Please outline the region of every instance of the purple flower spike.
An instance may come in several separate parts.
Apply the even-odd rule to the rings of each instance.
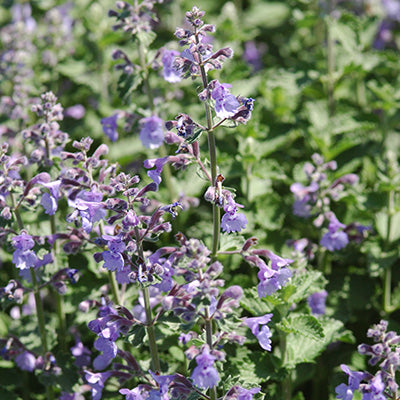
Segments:
[[[347,226],[338,221],[334,213],[331,213],[330,217],[330,221],[327,233],[322,237],[320,241],[320,245],[326,248],[327,250],[332,251],[339,250],[343,248],[347,245],[349,241],[348,236],[342,229]]]
[[[117,120],[119,116],[119,114],[117,113],[113,115],[112,116],[101,119],[101,123],[103,130],[104,134],[113,142],[117,141],[118,137],[117,124]]]
[[[244,322],[250,329],[257,339],[260,345],[263,349],[267,351],[271,351],[271,342],[270,338],[272,334],[270,330],[266,324],[270,321],[273,315],[272,313],[259,317],[247,318]],[[262,325],[260,330],[259,327],[260,325]]]
[[[194,383],[199,387],[205,389],[213,387],[217,384],[220,379],[217,370],[213,366],[216,357],[210,354],[208,346],[204,346],[203,352],[199,355],[196,358],[197,365],[192,374],[191,377]]]
[[[181,75],[180,71],[175,68],[174,65],[174,60],[176,56],[179,56],[180,52],[173,50],[169,50],[165,49],[163,52],[162,56],[163,70],[163,76],[165,80],[171,83],[175,83],[181,81]]]
[[[163,142],[164,138],[164,134],[163,129],[164,124],[163,120],[158,117],[154,115],[153,116],[141,119],[140,121],[141,127],[140,135],[139,136],[142,143],[146,148],[153,149],[160,147]]]

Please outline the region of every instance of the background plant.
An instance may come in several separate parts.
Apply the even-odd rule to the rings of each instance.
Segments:
[[[87,383],[98,389],[106,381],[103,397],[122,398],[118,389],[137,390],[136,395],[157,389],[186,395],[194,386],[180,376],[190,377],[202,358],[192,352],[187,361],[183,350],[193,345],[207,355],[205,331],[206,309],[214,309],[210,295],[229,297],[235,312],[218,308],[213,319],[214,346],[224,344],[225,364],[219,353],[203,356],[227,387],[217,384],[217,397],[263,396],[281,398],[335,398],[335,389],[342,381],[340,363],[355,371],[367,369],[353,344],[365,341],[365,331],[383,316],[397,332],[398,297],[397,160],[398,13],[396,2],[294,1],[283,2],[206,2],[196,5],[207,12],[206,23],[216,24],[212,49],[232,48],[233,54],[222,68],[208,72],[208,81],[228,82],[235,100],[254,98],[254,109],[246,124],[221,123],[213,133],[218,164],[210,162],[206,110],[217,110],[216,98],[208,99],[200,79],[170,82],[163,59],[166,50],[182,54],[173,34],[194,4],[183,2],[130,4],[142,20],[122,21],[133,9],[109,2],[3,4],[2,8],[1,81],[1,136],[8,146],[2,146],[2,306],[2,393],[10,398],[43,398],[45,381],[53,384],[46,397],[89,396]],[[170,267],[183,271],[178,283],[183,286],[187,267],[193,280],[204,279],[213,288],[188,299],[182,290],[174,294],[175,305],[160,303],[154,288],[164,284]],[[152,367],[144,327],[137,322],[150,316],[143,289],[148,287],[162,375],[182,374],[159,382],[146,372]],[[223,195],[227,204],[214,205],[214,212],[238,217],[241,233],[221,233],[211,221],[210,201],[215,203]],[[311,215],[307,220],[293,212],[293,184],[307,186]],[[183,315],[173,307],[187,307],[198,315],[191,339],[177,335],[191,329],[178,321]],[[326,234],[347,235],[348,243],[342,248],[326,248],[321,241]],[[317,157],[334,167],[307,174],[309,162]],[[98,318],[107,318],[115,329],[112,339],[104,333]],[[193,271],[187,264],[195,252],[202,261]],[[27,392],[19,391],[20,368],[24,370]],[[46,336],[36,317],[44,310]],[[28,273],[32,265],[39,280],[37,288]],[[184,124],[188,137],[176,135]],[[159,170],[164,157],[169,157],[160,176]],[[324,214],[324,224],[312,223]],[[157,145],[147,139],[153,131]],[[111,29],[120,23],[130,29]],[[228,336],[234,325],[238,336]],[[341,225],[332,223],[332,211]],[[126,308],[115,309],[109,300]],[[167,130],[160,121],[171,121]],[[240,301],[237,285],[244,291]],[[320,185],[313,191],[313,178]],[[186,235],[176,241],[178,231]],[[107,364],[98,376],[96,369]]]

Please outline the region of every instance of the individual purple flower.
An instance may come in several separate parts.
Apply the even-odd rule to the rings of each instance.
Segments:
[[[243,58],[248,64],[252,66],[254,71],[259,71],[262,67],[262,61],[261,57],[263,52],[265,51],[265,47],[260,44],[261,43],[258,44],[254,41],[246,41],[244,47]]]
[[[210,83],[211,88],[212,86],[211,95],[212,99],[216,102],[214,108],[217,116],[222,119],[231,117],[235,115],[239,108],[240,104],[236,97],[229,92],[229,87],[230,89],[232,85],[224,83],[222,84],[215,80]]]
[[[310,308],[312,313],[317,315],[321,315],[325,314],[325,304],[326,298],[328,294],[324,289],[323,291],[314,293],[308,297],[307,302]]]
[[[328,232],[324,234],[320,241],[320,245],[326,248],[327,250],[332,251],[339,250],[343,248],[347,245],[349,241],[348,236],[343,230],[346,226],[338,221],[334,213],[330,213],[330,220],[328,230]]]
[[[208,345],[205,345],[201,354],[196,357],[197,366],[195,368],[192,373],[191,378],[193,380],[194,384],[203,389],[214,387],[220,379],[217,371],[213,365],[216,357],[210,354]]]
[[[247,220],[245,215],[237,212],[237,207],[243,207],[236,203],[230,195],[227,203],[224,207],[225,214],[223,216],[221,220],[221,227],[223,231],[228,233],[233,232],[239,232],[247,226]]]
[[[153,114],[151,117],[144,118],[140,120],[141,128],[139,136],[142,143],[146,148],[153,149],[160,147],[163,142],[164,138],[164,134],[163,129],[164,124],[163,120]]]
[[[35,253],[31,250],[34,246],[34,242],[32,236],[25,233],[21,233],[23,234],[12,237],[12,243],[16,250],[13,254],[12,262],[21,270],[29,269],[31,267],[35,267],[36,263],[38,259]]]
[[[107,367],[116,356],[118,351],[117,346],[112,340],[107,339],[103,337],[98,337],[94,343],[94,347],[99,351],[104,352],[96,357],[93,362],[93,365],[96,370],[102,370]]]
[[[102,193],[94,191],[81,191],[74,200],[68,200],[69,205],[75,208],[75,211],[67,217],[67,222],[71,222],[75,220],[79,217],[81,218],[82,226],[85,232],[87,233],[91,232],[94,223],[104,218],[106,214],[104,207],[104,205],[101,201],[103,196]]]
[[[168,160],[168,157],[162,157],[164,158],[154,159],[148,159],[144,161],[144,167],[148,169],[152,168],[155,166],[156,168],[147,172],[147,175],[158,185],[160,184],[162,180],[161,175],[163,168],[165,164]]]
[[[246,318],[244,322],[250,329],[251,331],[256,337],[260,345],[263,349],[267,351],[271,351],[271,342],[270,338],[272,334],[269,328],[266,324],[270,321],[273,315],[274,314],[270,313],[263,316],[259,317]],[[260,325],[262,325],[260,329],[259,328]]]
[[[265,267],[260,267],[260,270],[257,275],[260,281],[257,287],[258,294],[260,298],[268,296],[274,293],[285,285],[292,275],[291,271],[285,267],[281,268],[278,270],[274,270],[270,268],[265,265]]]
[[[336,398],[338,399],[345,400],[351,400],[353,399],[354,391],[347,385],[343,383],[339,385],[335,388],[336,395],[337,394]]]
[[[92,400],[100,400],[102,395],[102,391],[104,387],[106,381],[112,374],[112,372],[108,371],[100,373],[93,373],[89,371],[84,371],[85,373],[85,378],[91,387]]]
[[[149,394],[149,393],[145,391],[139,386],[131,390],[124,388],[119,390],[119,393],[126,396],[125,400],[144,400],[148,398]]]
[[[163,76],[165,80],[171,83],[175,83],[181,81],[181,74],[179,70],[174,67],[174,60],[176,56],[179,56],[179,52],[175,50],[170,50],[164,49],[162,54],[162,58],[161,60],[163,64]]]
[[[238,389],[238,395],[237,400],[252,400],[254,395],[255,394],[259,392],[260,392],[261,388],[255,388],[247,389],[240,387]]]
[[[382,0],[382,3],[387,13],[387,15],[390,19],[399,21],[400,23],[400,2],[397,0]]]
[[[64,116],[67,117],[74,118],[72,119],[78,120],[83,118],[85,114],[85,110],[84,106],[80,104],[76,104],[76,105],[69,107],[68,108],[64,110]]]
[[[154,400],[169,400],[170,398],[168,394],[169,386],[173,381],[176,376],[175,374],[169,375],[159,375],[154,373],[150,370],[149,372],[150,374],[158,385],[160,389],[154,389],[150,390],[149,395],[149,399]]]
[[[17,365],[21,370],[31,372],[35,369],[36,361],[36,360],[35,356],[31,353],[27,351],[24,351],[24,352],[18,355],[15,359],[15,361]]]
[[[56,199],[48,193],[44,193],[42,196],[41,200],[41,204],[44,209],[46,214],[50,215],[54,215],[58,207],[58,204]]]
[[[348,375],[348,384],[351,389],[354,390],[358,389],[360,385],[361,381],[367,377],[367,374],[363,372],[357,371],[352,371],[347,365],[343,364],[341,364],[341,368],[343,372],[347,375]]]
[[[376,49],[381,50],[393,43],[393,31],[395,27],[395,22],[390,20],[383,20],[380,24],[375,39],[373,43],[373,47]]]
[[[89,349],[83,345],[83,344],[80,340],[76,340],[76,344],[72,347],[71,346],[70,350],[75,359],[75,365],[80,368],[81,367],[85,367],[90,365],[90,357],[91,353]]]
[[[293,205],[293,211],[294,215],[305,218],[309,217],[311,214],[312,206],[316,200],[316,196],[315,194],[319,188],[319,186],[316,182],[312,182],[309,186],[305,187],[300,183],[293,183],[290,188],[291,192],[295,195],[295,201]]]
[[[117,124],[117,120],[119,116],[119,114],[117,113],[109,117],[102,118],[101,121],[100,121],[104,132],[106,136],[108,136],[111,141],[113,142],[117,141],[118,137]]]
[[[124,267],[124,259],[122,254],[126,247],[125,243],[121,240],[122,239],[118,236],[103,235],[103,237],[108,243],[108,250],[102,252],[104,262],[103,267],[111,271],[116,271],[114,270],[121,271]]]
[[[228,233],[235,232],[239,232],[246,227],[247,223],[247,221],[246,216],[242,213],[235,213],[233,214],[225,213],[222,218],[221,221],[221,227],[223,231]]]

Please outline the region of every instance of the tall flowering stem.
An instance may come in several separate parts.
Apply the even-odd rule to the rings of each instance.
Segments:
[[[217,175],[217,166],[216,145],[215,136],[213,130],[213,126],[212,113],[211,108],[208,101],[204,102],[205,107],[207,127],[210,162],[212,184],[215,184],[216,179]],[[215,204],[213,204],[213,230],[212,253],[212,258],[215,259],[217,255],[219,244],[219,237],[221,228],[220,215],[220,208]],[[200,64],[200,70],[202,81],[203,87],[207,92],[207,100],[210,100],[210,93],[208,87],[208,81],[206,72],[203,64],[201,59],[201,55],[199,52]],[[199,43],[197,35],[196,37],[197,44]]]
[[[146,332],[148,337],[153,371],[158,372],[161,370],[158,352],[158,349],[156,341],[155,332],[152,314],[150,303],[149,291],[148,287],[142,287],[145,308],[146,320]],[[144,261],[144,257],[142,243],[140,236],[139,230],[136,225],[135,229],[136,243],[139,257]]]
[[[121,299],[119,290],[118,283],[116,280],[115,272],[109,270],[108,273],[108,277],[112,294],[113,295],[113,299],[116,304],[121,304]],[[105,235],[104,234],[104,231],[103,222],[101,221],[100,220],[99,229],[101,236]]]
[[[47,338],[45,324],[44,311],[42,301],[40,295],[40,290],[37,281],[37,277],[33,267],[29,268],[33,287],[33,291],[34,295],[36,312],[38,320],[39,332],[41,340],[42,350],[44,356],[48,351]],[[25,229],[24,228],[23,222],[17,206],[12,191],[9,195],[13,206],[15,218],[16,218],[19,230]],[[54,400],[54,395],[53,388],[50,386],[46,386],[46,394],[48,400]]]

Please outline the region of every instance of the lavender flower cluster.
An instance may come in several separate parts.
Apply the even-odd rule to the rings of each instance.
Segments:
[[[368,363],[372,366],[379,366],[375,374],[364,371],[353,371],[346,365],[341,365],[341,369],[348,375],[348,384],[341,383],[336,389],[337,399],[352,400],[355,392],[358,391],[362,396],[362,400],[378,400],[393,399],[397,398],[398,390],[398,385],[396,382],[396,373],[400,368],[400,337],[395,331],[387,331],[388,325],[388,321],[382,320],[367,331],[367,335],[376,343],[372,345],[362,344],[358,346],[358,353],[362,355],[367,355],[371,357]]]
[[[363,240],[367,232],[370,228],[362,225],[356,222],[346,225],[339,221],[331,207],[332,201],[337,201],[345,195],[346,185],[355,185],[359,179],[357,175],[353,174],[346,174],[330,182],[327,172],[337,170],[337,163],[332,161],[325,163],[321,155],[315,154],[312,156],[313,164],[307,162],[304,166],[304,171],[308,181],[306,186],[300,183],[295,183],[291,185],[290,190],[294,194],[295,200],[293,207],[293,213],[302,218],[314,218],[313,223],[315,227],[322,228],[324,224],[328,223],[328,230],[322,236],[319,242],[321,246],[332,252],[345,248],[351,240],[357,243]],[[294,242],[294,247],[297,252],[303,253],[312,246],[308,239],[301,239]],[[312,252],[308,257],[312,256]]]

